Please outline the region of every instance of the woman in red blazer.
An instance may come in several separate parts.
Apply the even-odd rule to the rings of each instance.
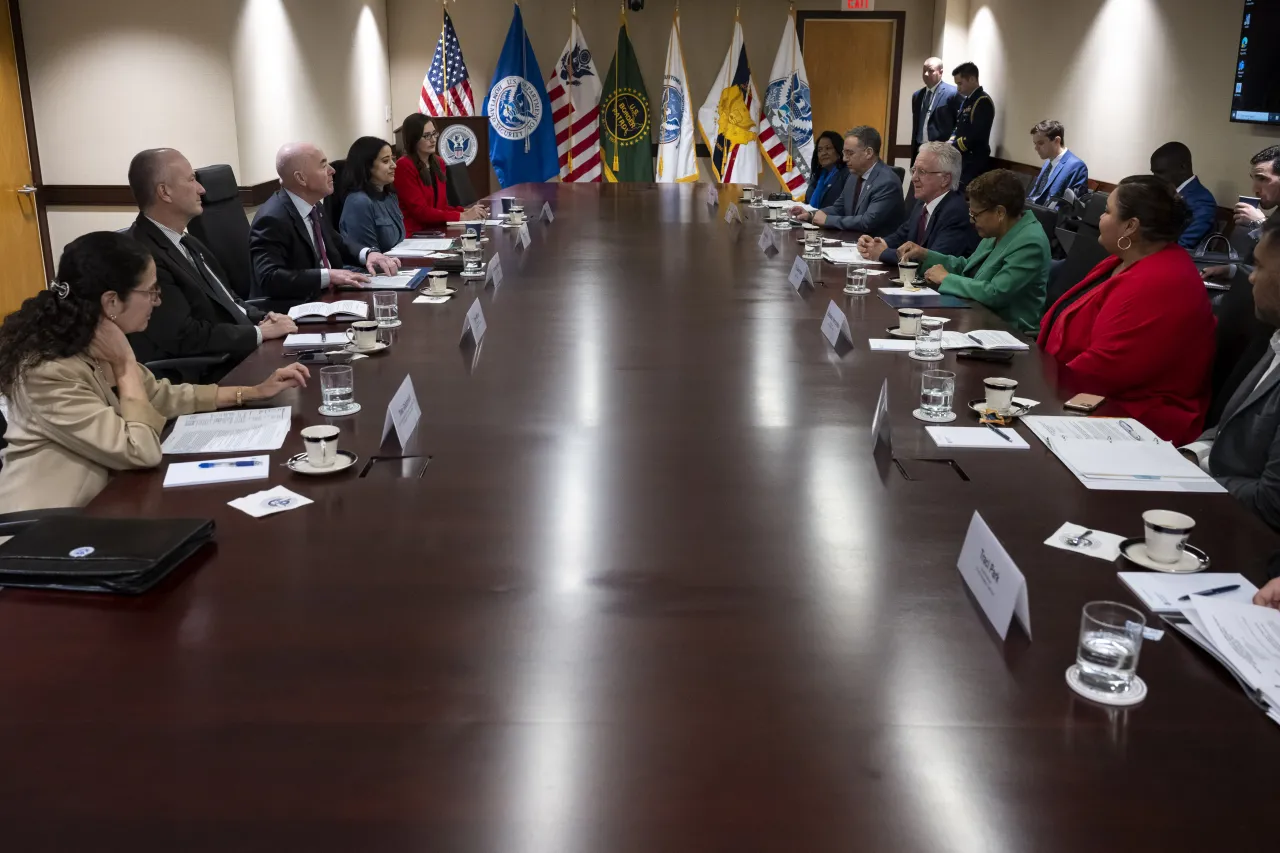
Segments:
[[[1101,245],[1112,254],[1052,306],[1043,319],[1038,344],[1062,366],[1068,383],[1085,392],[1106,396],[1123,414],[1136,418],[1162,438],[1182,445],[1200,435],[1210,396],[1210,377],[1215,349],[1215,322],[1201,276],[1186,250],[1176,244],[1187,218],[1187,208],[1172,186],[1154,176],[1126,177],[1111,195],[1099,225]]]
[[[403,121],[403,131],[407,155],[398,159],[394,182],[407,236],[459,220],[487,219],[488,210],[478,203],[467,209],[449,205],[446,191],[444,162],[437,154],[438,134],[430,117],[415,113]]]

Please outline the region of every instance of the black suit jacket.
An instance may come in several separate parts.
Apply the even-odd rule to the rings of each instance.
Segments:
[[[253,269],[253,281],[251,293],[254,298],[269,298],[282,306],[298,304],[316,299],[321,291],[321,258],[310,237],[310,222],[305,222],[285,190],[280,189],[259,209],[251,226],[249,243]],[[333,228],[320,204],[323,237],[330,266],[335,269],[346,267],[359,268],[359,257],[363,248],[349,241]]]
[[[1280,371],[1268,371],[1275,355],[1269,349],[1240,384],[1226,406],[1219,424],[1200,438],[1214,440],[1208,459],[1209,472],[1233,495],[1274,529],[1280,531]]]
[[[979,242],[979,237],[969,218],[969,209],[965,198],[958,192],[953,191],[944,196],[929,219],[923,241],[917,240],[916,230],[923,203],[916,201],[906,219],[894,233],[884,239],[888,248],[879,259],[884,263],[898,264],[896,249],[907,241],[916,242],[924,247],[942,254],[967,257],[975,250]]]
[[[148,249],[155,261],[158,286],[161,292],[161,303],[155,306],[146,330],[128,336],[138,360],[143,363],[168,358],[228,354],[231,362],[218,366],[220,374],[257,348],[257,334],[254,327],[265,316],[259,309],[247,305],[244,312],[237,306],[244,305],[229,287],[230,280],[210,250],[192,236],[194,247],[210,270],[228,289],[219,294],[186,257],[153,222],[140,214],[130,229],[130,235]]]
[[[935,90],[935,100],[925,133],[925,141],[948,141],[955,127],[957,113],[962,99],[954,85],[944,81],[939,83]],[[919,146],[916,141],[920,128],[921,105],[927,89],[922,87],[912,94],[912,126],[911,139],[913,160]]]

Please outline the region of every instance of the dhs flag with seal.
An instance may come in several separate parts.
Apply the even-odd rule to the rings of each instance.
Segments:
[[[526,33],[519,5],[515,5],[513,17],[485,104],[484,112],[490,123],[490,159],[502,188],[526,182],[546,182],[558,173],[557,148],[551,106],[534,52]]]
[[[773,67],[765,98],[765,110],[757,138],[768,162],[780,181],[795,199],[803,199],[815,147],[809,85],[792,13],[788,18]]]

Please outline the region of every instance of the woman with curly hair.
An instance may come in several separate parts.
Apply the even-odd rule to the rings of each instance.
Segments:
[[[288,388],[305,386],[309,373],[302,364],[281,368],[256,387],[174,384],[156,378],[136,360],[125,334],[143,331],[159,298],[154,260],[140,243],[120,233],[96,232],[79,237],[63,250],[56,279],[46,290],[28,299],[0,325],[0,393],[9,398],[9,422],[0,476],[0,512],[85,505],[107,485],[110,472],[155,467],[161,462],[160,434],[168,418],[271,398]]]

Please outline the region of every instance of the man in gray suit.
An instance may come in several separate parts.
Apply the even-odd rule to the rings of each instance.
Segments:
[[[1276,530],[1280,532],[1280,335],[1280,330],[1272,335],[1269,349],[1239,385],[1227,404],[1218,425],[1181,450],[1196,461],[1234,496]],[[1254,255],[1256,265],[1250,277],[1257,317],[1273,327],[1280,326],[1280,220],[1273,218],[1265,222]]]
[[[876,237],[884,237],[893,233],[905,217],[902,183],[897,174],[879,158],[882,142],[879,132],[867,125],[852,128],[845,136],[843,154],[850,176],[840,197],[834,205],[811,213],[798,206],[791,208],[791,216],[802,221],[810,221],[824,228],[860,232]]]

